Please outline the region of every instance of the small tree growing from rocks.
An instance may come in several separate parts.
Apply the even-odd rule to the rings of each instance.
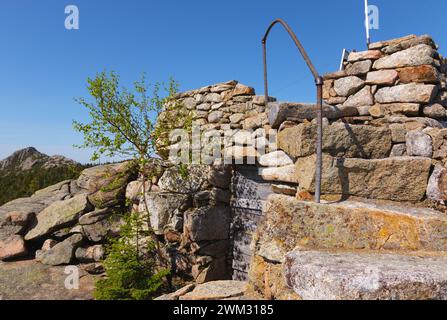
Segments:
[[[151,173],[146,170],[148,164],[155,150],[156,133],[155,128],[156,119],[166,104],[172,101],[178,86],[176,82],[171,79],[168,84],[159,83],[153,84],[151,95],[148,94],[149,87],[143,74],[141,80],[134,83],[134,90],[130,91],[119,86],[119,76],[114,72],[101,72],[94,79],[88,78],[88,90],[94,102],[90,102],[83,98],[77,99],[79,103],[88,109],[91,120],[88,124],[74,121],[74,128],[84,135],[84,144],[77,147],[93,149],[92,161],[98,160],[101,156],[112,157],[119,157],[133,160],[138,165],[143,191],[143,199],[147,215],[149,211],[145,196],[148,178]],[[134,254],[136,260],[125,265],[132,267],[127,271],[136,276],[140,274],[130,271],[135,269],[134,263],[141,263],[146,268],[153,265],[145,260],[146,256],[140,252],[140,223],[132,223],[137,232],[131,235],[135,238],[135,250],[130,249],[112,250],[114,256],[111,263],[106,263],[106,270],[110,279],[118,274],[113,275],[109,273],[117,272],[116,263],[125,261],[127,256]],[[163,258],[157,236],[148,225],[153,244],[147,244],[147,248],[155,249],[157,253],[162,266],[168,267],[168,262]],[[106,283],[100,284],[102,293],[106,291]],[[165,91],[167,97],[161,97],[160,91]],[[119,281],[108,282],[116,286]],[[128,240],[123,239],[127,244],[123,243],[120,245],[129,245]],[[141,297],[141,293],[133,296],[133,298]],[[159,275],[155,274],[154,280],[159,279]],[[118,257],[121,253],[125,259]],[[139,292],[145,292],[140,287]],[[118,245],[112,245],[112,249]],[[167,274],[162,270],[162,274]]]

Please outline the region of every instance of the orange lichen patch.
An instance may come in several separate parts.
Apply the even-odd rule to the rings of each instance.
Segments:
[[[267,262],[260,256],[254,256],[249,273],[249,277],[250,281],[248,285],[247,292],[248,295],[263,299],[272,300],[301,300],[301,298],[292,290],[288,288],[284,280],[283,273],[283,264],[274,264]]]
[[[420,234],[420,229],[419,225],[423,222],[416,218],[397,214],[390,214],[376,211],[378,212],[371,212],[370,215],[376,225],[381,226],[376,235],[377,239],[377,249],[415,250],[421,249]]]

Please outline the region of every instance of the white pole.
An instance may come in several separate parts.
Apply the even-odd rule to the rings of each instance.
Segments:
[[[368,12],[368,0],[365,0],[365,26],[366,30],[367,46],[369,46],[370,42],[370,28]]]

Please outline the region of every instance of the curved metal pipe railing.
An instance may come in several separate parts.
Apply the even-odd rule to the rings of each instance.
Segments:
[[[317,91],[317,139],[316,143],[317,155],[316,166],[315,199],[318,204],[321,200],[321,187],[322,165],[322,137],[323,133],[322,126],[322,100],[323,78],[320,76],[296,35],[287,23],[281,19],[275,19],[269,26],[262,40],[263,50],[264,78],[265,102],[267,107],[269,99],[268,88],[267,65],[267,40],[271,30],[278,23],[284,27],[296,45],[311,72],[314,78]]]

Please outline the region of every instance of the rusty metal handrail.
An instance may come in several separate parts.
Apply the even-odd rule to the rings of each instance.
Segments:
[[[317,91],[317,137],[316,146],[317,150],[316,171],[316,182],[315,199],[317,203],[320,203],[321,195],[322,157],[322,137],[323,133],[322,126],[322,98],[323,78],[320,76],[296,35],[287,23],[281,19],[275,19],[269,26],[262,40],[263,50],[264,78],[265,102],[267,107],[269,99],[268,90],[267,67],[267,54],[266,43],[269,34],[274,25],[278,23],[283,26],[292,38],[311,72],[314,78]]]

